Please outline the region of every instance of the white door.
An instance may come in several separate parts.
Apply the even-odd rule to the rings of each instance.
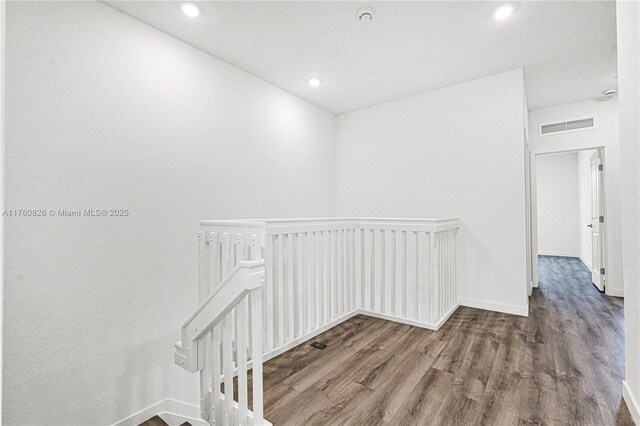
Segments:
[[[524,132],[525,148],[525,221],[527,230],[526,237],[527,251],[526,249],[527,258],[526,267],[527,271],[528,291],[528,295],[531,296],[532,292],[533,277],[532,272],[532,258],[531,227],[531,192],[530,169],[531,156],[528,144],[528,136],[526,131]]]
[[[603,167],[599,151],[591,157],[591,223],[587,226],[591,228],[592,254],[592,281],[600,291],[604,291],[605,279],[604,272],[603,251],[604,253],[603,240],[604,224],[602,191],[603,187],[603,181],[602,177],[603,171]]]

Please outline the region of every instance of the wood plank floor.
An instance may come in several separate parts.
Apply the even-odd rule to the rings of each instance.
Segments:
[[[520,424],[595,425],[634,424],[621,397],[621,382],[623,378],[623,300],[601,294],[590,282],[590,273],[578,259],[541,256],[540,261],[540,288],[533,291],[529,318],[461,307],[438,332],[359,315],[312,339],[327,345],[325,350],[314,349],[307,342],[267,362],[264,367],[265,393],[265,417],[275,425],[422,425],[426,424],[445,425],[515,425]]]

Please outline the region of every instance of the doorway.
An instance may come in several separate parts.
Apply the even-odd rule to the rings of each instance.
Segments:
[[[589,196],[591,223],[587,225],[591,236],[591,263],[592,281],[600,291],[604,292],[605,279],[604,256],[604,211],[603,196],[604,188],[602,174],[604,166],[602,159],[601,150],[598,150],[589,157],[589,164],[590,198]]]
[[[577,265],[591,276],[591,282],[599,291],[604,292],[606,284],[606,237],[605,216],[604,153],[602,148],[587,150],[579,150],[537,155],[535,159],[535,205],[537,220],[537,244],[533,247],[537,255],[556,259],[548,259],[544,262],[538,262],[538,276],[542,276],[540,268],[552,260],[561,264],[563,257],[574,269]]]

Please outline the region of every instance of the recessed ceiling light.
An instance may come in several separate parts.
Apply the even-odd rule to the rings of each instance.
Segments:
[[[308,82],[309,86],[314,87],[314,88],[320,86],[321,82],[319,78],[314,77],[309,79],[308,78]]]
[[[512,13],[514,9],[512,5],[504,5],[500,7],[494,12],[494,18],[498,20],[503,20],[509,17]]]
[[[194,18],[200,15],[200,11],[198,7],[195,4],[191,3],[182,3],[181,5],[181,9],[184,14],[189,17]]]
[[[374,16],[374,12],[373,9],[366,7],[368,8],[362,8],[357,11],[357,15],[359,22],[364,23],[368,23],[372,21]]]

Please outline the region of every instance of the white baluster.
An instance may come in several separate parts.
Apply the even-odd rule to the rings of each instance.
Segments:
[[[432,284],[436,281],[429,275],[430,264],[429,255],[435,251],[430,249],[430,234],[423,232],[417,232],[417,278],[418,300],[418,321],[425,322],[430,322],[430,314],[432,310],[430,305],[432,302],[430,296]]]
[[[333,275],[332,272],[332,262],[331,231],[323,232],[324,236],[323,241],[323,263],[324,269],[323,274],[324,278],[323,287],[324,293],[322,297],[323,303],[322,325],[323,325],[329,322],[331,315],[331,306],[332,284]]]
[[[209,354],[210,352],[211,364],[211,384],[212,404],[213,414],[209,419],[215,419],[215,425],[222,425],[224,420],[224,409],[222,405],[220,388],[221,366],[221,339],[220,326],[218,325],[214,327],[211,333],[211,344]]]
[[[253,350],[252,357],[253,361],[252,376],[253,410],[253,425],[263,425],[263,379],[262,346],[262,341],[261,326],[259,321],[253,321],[251,325],[252,329],[252,346]],[[261,318],[262,302],[262,287],[252,291],[252,300],[251,310],[256,314],[255,318]]]
[[[403,231],[398,230],[394,232],[395,240],[394,246],[395,266],[394,264],[395,276],[394,280],[395,286],[395,302],[394,315],[402,318],[406,317],[405,306],[405,293],[406,289],[405,276],[405,256],[404,233]]]
[[[351,311],[352,284],[351,277],[351,271],[353,266],[351,262],[351,230],[347,230],[343,231],[344,237],[343,244],[344,242],[344,280],[343,278],[344,286],[344,299],[343,314]]]
[[[295,256],[296,260],[295,265],[296,287],[296,293],[297,297],[296,304],[296,329],[295,336],[296,338],[304,335],[306,329],[305,324],[307,314],[304,308],[305,304],[306,290],[305,274],[304,255],[305,242],[304,241],[304,233],[297,233],[295,236]]]
[[[284,339],[285,305],[285,297],[284,293],[285,289],[284,282],[285,263],[283,234],[276,235],[275,255],[277,267],[277,278],[274,284],[274,300],[276,311],[276,331],[274,339],[275,348],[283,345]]]
[[[392,231],[388,230],[384,230],[382,234],[384,250],[383,256],[384,284],[383,303],[381,304],[382,312],[388,315],[393,315],[395,307],[395,278],[394,245],[394,237]]]
[[[286,275],[287,277],[287,304],[288,308],[285,312],[287,319],[287,325],[286,342],[292,341],[295,334],[296,320],[297,322],[296,313],[296,282],[295,267],[296,259],[294,253],[294,247],[293,242],[294,234],[287,234],[286,237],[287,244],[285,254],[287,261]]]
[[[265,252],[266,286],[264,290],[264,298],[263,323],[266,331],[265,338],[265,350],[270,351],[275,348],[274,338],[276,323],[276,318],[274,314],[274,290],[277,280],[276,262],[275,253],[275,236],[268,236],[267,245]]]
[[[236,333],[237,345],[238,389],[238,423],[241,425],[248,425],[248,412],[247,383],[247,351],[248,329],[247,316],[248,318],[247,298],[244,298],[236,307],[237,314]]]
[[[340,229],[335,234],[335,277],[334,309],[334,313],[331,318],[332,320],[343,314],[344,292],[343,293],[344,283],[343,279],[344,275],[344,256],[343,233]]]
[[[324,304],[323,305],[324,289],[324,240],[322,232],[314,232],[314,251],[316,264],[315,265],[316,276],[315,289],[316,313],[315,327],[318,327],[322,325]]]
[[[315,268],[316,264],[315,249],[315,233],[311,232],[307,232],[305,235],[305,254],[306,276],[306,293],[305,304],[307,313],[305,327],[305,333],[315,328],[316,320],[316,285],[317,285]]]
[[[382,301],[383,297],[384,273],[384,242],[381,230],[376,229],[374,232],[374,286],[374,297],[373,308],[378,312],[383,312],[383,308]]]
[[[365,286],[363,286],[364,271],[363,270],[364,266],[363,241],[363,231],[358,227],[355,231],[354,245],[355,251],[354,255],[355,269],[355,295],[356,293],[354,308],[360,308],[364,307],[364,290]]]
[[[442,306],[441,315],[444,315],[448,310],[449,303],[448,302],[448,289],[450,288],[451,272],[451,255],[450,251],[451,243],[451,235],[450,231],[446,231],[445,256],[445,268],[446,272],[445,276],[445,280],[442,286],[441,286],[444,297],[441,297],[442,301]]]
[[[364,292],[364,299],[362,302],[363,309],[371,310],[375,309],[372,303],[372,290],[374,286],[373,279],[373,263],[372,238],[372,231],[368,229],[363,229],[364,237],[364,278],[363,282]]]
[[[278,286],[279,294],[278,300],[279,304],[278,308],[279,310],[279,346],[283,345],[287,341],[289,329],[291,307],[289,304],[288,266],[289,260],[287,251],[288,241],[287,235],[283,234],[278,235],[279,245],[279,255],[280,261],[278,264],[279,272],[278,276],[279,280]]]
[[[222,321],[222,343],[224,378],[225,416],[224,424],[229,425],[234,425],[234,403],[233,376],[234,365],[233,362],[232,332],[231,315],[228,314]]]
[[[338,297],[337,291],[338,287],[337,278],[338,280],[338,267],[337,263],[338,257],[338,235],[336,231],[329,231],[329,241],[330,263],[330,281],[328,305],[328,311],[326,321],[327,323],[334,319],[337,315]]]
[[[453,229],[454,235],[455,240],[456,238],[456,242],[454,242],[454,253],[453,255],[456,260],[453,270],[454,274],[453,281],[453,304],[457,304],[458,301],[457,296],[457,233],[458,233],[457,229]]]
[[[212,404],[210,388],[210,370],[211,354],[209,346],[210,342],[208,336],[206,334],[205,338],[199,341],[198,346],[202,346],[203,367],[200,371],[200,388],[201,416],[203,419],[208,421],[210,418],[210,408]]]

